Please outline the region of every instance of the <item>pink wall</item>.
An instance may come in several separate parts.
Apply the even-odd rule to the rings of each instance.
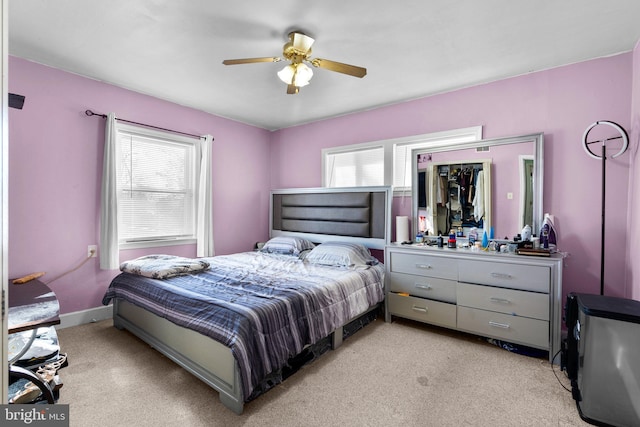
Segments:
[[[640,155],[639,151],[640,143],[640,41],[638,41],[633,52],[632,102],[631,103],[631,126],[629,134],[630,142],[628,150],[632,165],[632,169],[630,177],[629,194],[629,208],[628,223],[629,235],[627,243],[627,254],[626,258],[629,269],[629,275],[626,282],[627,283],[626,296],[640,301],[640,264],[637,260],[637,242],[640,241],[640,219],[638,221],[640,209]]]
[[[11,56],[9,64],[9,91],[27,96],[23,110],[9,109],[9,276],[15,277],[38,271],[46,271],[43,281],[48,281],[78,265],[86,256],[88,244],[99,244],[99,215],[104,123],[100,118],[84,116],[86,108],[101,113],[113,111],[122,118],[196,134],[213,134],[213,176],[214,234],[216,253],[223,254],[252,249],[254,242],[267,238],[269,179],[269,132],[253,127],[20,59]],[[100,306],[104,291],[117,271],[100,271],[96,257],[76,271],[50,284],[61,302],[61,314]],[[159,251],[178,255],[195,256],[195,244],[133,251],[122,251],[121,260]]]
[[[268,195],[271,188],[321,186],[321,148],[482,125],[485,138],[500,137],[539,132],[545,132],[545,210],[556,215],[560,238],[560,249],[570,254],[565,263],[564,291],[599,292],[600,175],[598,162],[586,157],[580,143],[585,128],[596,120],[612,120],[629,129],[633,113],[631,156],[623,156],[607,164],[607,294],[625,296],[625,277],[630,280],[626,295],[640,298],[640,267],[635,267],[625,250],[640,238],[640,225],[629,215],[630,240],[627,245],[627,212],[637,212],[640,207],[640,170],[629,172],[629,163],[637,160],[638,135],[640,129],[639,54],[637,46],[635,52],[591,61],[278,131],[270,132],[16,58],[9,58],[9,91],[27,96],[24,110],[9,110],[10,164],[9,274],[13,277],[37,271],[46,271],[45,282],[77,266],[85,257],[87,245],[98,243],[103,120],[84,116],[85,108],[102,113],[114,110],[120,117],[193,133],[210,133],[215,137],[213,153],[214,234],[217,255],[250,249],[255,241],[268,238]],[[95,258],[81,268],[51,284],[61,302],[62,314],[99,306],[102,295],[116,271],[101,271]],[[188,245],[141,251],[122,251],[121,260],[158,251],[194,257],[195,247]],[[410,199],[395,198],[394,215],[411,213]]]
[[[322,148],[400,137],[478,125],[482,125],[484,138],[502,137],[540,132],[545,132],[545,177],[544,210],[555,215],[561,250],[569,254],[565,261],[564,294],[570,291],[599,293],[600,273],[600,209],[601,179],[599,163],[586,155],[581,145],[583,131],[596,120],[613,120],[628,129],[630,125],[631,85],[633,55],[629,53],[590,61],[424,98],[413,101],[277,131],[272,135],[272,184],[276,187],[300,187],[321,185],[320,153]],[[627,194],[629,173],[629,156],[623,156],[607,163],[607,249],[605,277],[608,295],[622,296],[628,265],[626,261]],[[394,202],[394,215],[411,213],[410,201],[397,198]]]

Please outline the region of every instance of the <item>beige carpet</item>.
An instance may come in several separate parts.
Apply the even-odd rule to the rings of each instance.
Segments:
[[[70,421],[72,426],[422,426],[573,426],[589,425],[581,421],[570,393],[561,386],[547,361],[511,353],[468,335],[402,320],[389,324],[378,320],[345,341],[342,346],[308,365],[280,385],[245,405],[244,415],[235,415],[221,404],[216,392],[128,332],[117,330],[107,321],[59,330],[62,351],[68,354],[70,365],[59,372],[64,383],[59,403],[70,403]],[[556,372],[566,387],[569,381],[556,365]]]

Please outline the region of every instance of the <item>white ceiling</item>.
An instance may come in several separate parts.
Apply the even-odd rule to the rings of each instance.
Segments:
[[[321,1],[285,0],[134,0],[11,0],[9,7],[9,54],[242,122],[272,130],[395,103],[505,78],[632,50],[640,37],[640,1],[636,0],[454,0],[325,0]],[[314,78],[296,95],[286,95],[286,85],[275,76],[284,63],[265,63],[223,66],[222,59],[250,57],[280,56],[289,29],[301,29],[316,39],[312,55],[368,68],[368,74],[362,79],[314,68]]]

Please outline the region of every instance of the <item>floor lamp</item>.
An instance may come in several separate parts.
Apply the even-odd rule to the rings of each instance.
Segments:
[[[610,157],[615,158],[623,154],[628,149],[628,134],[621,126],[614,122],[610,121],[597,121],[590,125],[585,131],[583,137],[583,146],[587,154],[591,157],[595,159],[601,160],[602,168],[602,195],[601,218],[601,255],[600,278],[600,295],[604,295],[605,243],[605,200],[606,189],[605,185],[606,181],[606,162],[607,156],[606,154],[607,144],[615,140],[622,139],[622,144],[618,152]],[[607,126],[615,130],[615,136],[593,141],[588,140],[589,134],[593,129],[601,125]],[[590,145],[601,143],[601,153],[597,154],[590,148]]]

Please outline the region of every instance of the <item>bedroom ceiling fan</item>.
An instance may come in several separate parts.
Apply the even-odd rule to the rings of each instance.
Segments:
[[[278,72],[278,76],[283,82],[287,84],[287,94],[297,94],[300,88],[308,84],[313,75],[313,71],[305,62],[312,65],[312,66],[361,78],[366,75],[366,68],[356,66],[320,58],[311,58],[311,48],[314,42],[313,38],[299,31],[293,31],[288,34],[289,41],[284,44],[282,57],[267,57],[235,59],[228,59],[223,61],[223,65],[231,65],[266,62],[279,62],[287,59],[290,63]]]

